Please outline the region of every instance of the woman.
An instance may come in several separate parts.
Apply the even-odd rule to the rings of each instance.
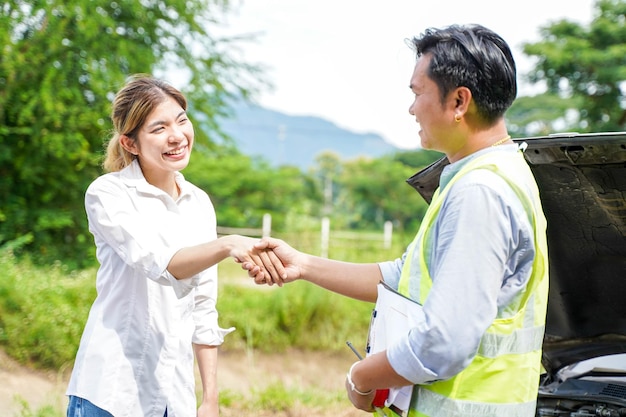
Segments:
[[[252,260],[247,253],[257,239],[234,235],[217,238],[215,212],[207,193],[185,180],[180,171],[188,164],[194,141],[194,129],[186,113],[187,103],[180,91],[161,81],[148,76],[135,76],[116,94],[112,111],[114,134],[109,142],[104,166],[107,173],[94,181],[86,191],[85,203],[90,230],[94,237],[100,266],[96,281],[97,293],[80,344],[67,392],[70,399],[66,416],[184,416],[218,417],[218,393],[216,381],[217,348],[234,328],[224,329],[218,327],[216,263],[232,255],[237,261]],[[195,398],[194,351],[198,362],[203,392],[199,410]]]

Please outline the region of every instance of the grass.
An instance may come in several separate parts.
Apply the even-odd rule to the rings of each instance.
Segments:
[[[268,351],[277,352],[289,347],[306,350],[345,351],[345,340],[362,341],[367,332],[372,305],[349,299],[329,292],[305,282],[291,283],[282,288],[258,287],[246,284],[247,276],[234,261],[226,260],[220,264],[220,293],[218,305],[222,327],[236,326],[238,331],[230,335],[224,348]],[[96,295],[95,288],[96,267],[73,272],[60,262],[45,268],[37,267],[27,259],[17,260],[9,250],[0,251],[0,347],[9,355],[21,363],[34,368],[58,370],[71,368],[89,309]],[[392,248],[383,248],[382,241],[371,233],[333,239],[332,233],[328,251],[329,257],[354,262],[375,262],[400,256],[407,242],[397,238]],[[278,384],[257,393],[249,406],[264,409],[285,409],[293,406],[292,400],[304,404],[329,400],[326,393],[294,392]],[[319,255],[321,248],[317,233],[301,233],[278,236],[302,251]],[[32,411],[23,403],[21,417],[47,417],[56,415],[48,408]],[[233,401],[231,394],[223,393],[221,403]]]

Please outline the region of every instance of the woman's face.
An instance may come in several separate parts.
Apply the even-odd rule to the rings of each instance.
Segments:
[[[150,183],[150,178],[157,178],[163,175],[182,170],[188,165],[194,138],[193,126],[185,111],[176,100],[168,96],[166,100],[157,106],[147,118],[144,124],[139,130],[133,153],[137,154],[144,175]]]

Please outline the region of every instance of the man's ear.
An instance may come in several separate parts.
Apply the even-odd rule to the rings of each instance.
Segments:
[[[468,111],[472,98],[472,94],[470,89],[466,87],[458,87],[453,91],[453,95],[455,110],[454,108],[455,114],[464,115]]]
[[[120,135],[119,140],[120,144],[125,150],[134,155],[138,155],[139,151],[135,141],[129,137],[125,135]]]

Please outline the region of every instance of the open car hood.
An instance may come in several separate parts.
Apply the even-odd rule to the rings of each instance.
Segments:
[[[513,140],[519,144],[526,144],[525,156],[537,180],[547,223],[550,275],[550,285],[547,320],[542,363],[550,374],[567,365],[593,357],[626,352],[626,132],[590,134],[564,134]],[[444,157],[406,180],[429,203],[438,184],[441,171],[449,161]]]

